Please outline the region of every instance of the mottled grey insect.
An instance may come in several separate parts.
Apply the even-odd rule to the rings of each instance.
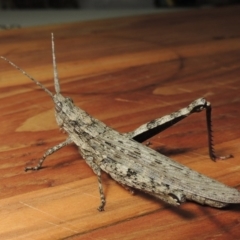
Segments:
[[[210,103],[203,98],[198,99],[194,101],[187,107],[173,113],[147,123],[143,125],[131,132],[122,134],[105,125],[105,124],[91,116],[81,109],[75,106],[71,98],[61,96],[56,64],[53,34],[52,37],[52,48],[54,75],[54,82],[56,94],[52,93],[39,82],[6,58],[1,57],[23,73],[50,95],[55,105],[55,110],[56,120],[60,128],[68,133],[68,138],[63,142],[47,150],[36,167],[28,167],[24,170],[36,170],[40,169],[46,157],[65,146],[74,143],[78,148],[80,153],[90,167],[92,168],[98,179],[101,202],[98,210],[103,212],[105,204],[105,198],[101,181],[101,171],[105,171],[116,181],[130,189],[139,189],[160,199],[168,203],[176,206],[188,200],[215,207],[220,208],[230,204],[235,204],[240,203],[240,192],[236,189],[229,187],[219,182],[201,174],[165,156],[146,146],[140,143],[171,126],[192,113],[199,112],[205,109],[206,111],[209,142],[209,154],[212,160],[217,160],[213,147],[211,129],[211,108]],[[218,158],[223,159],[231,157],[230,155]]]

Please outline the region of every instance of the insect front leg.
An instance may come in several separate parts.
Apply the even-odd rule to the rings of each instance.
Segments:
[[[60,149],[72,143],[72,140],[69,138],[64,141],[65,142],[60,143],[57,145],[49,149],[45,152],[43,156],[39,161],[37,165],[33,167],[27,167],[26,166],[25,171],[32,170],[39,170],[41,168],[44,161],[48,156],[54,153]]]
[[[133,131],[126,134],[127,136],[128,137],[133,139],[139,142],[142,142],[152,137],[170,127],[190,115],[190,114],[200,112],[205,109],[206,111],[206,115],[208,134],[208,141],[209,155],[212,160],[223,159],[227,159],[233,157],[232,155],[220,156],[216,156],[214,149],[213,138],[212,134],[211,113],[211,104],[204,99],[205,98],[201,98],[196,100],[191,103],[186,107],[179,110],[168,115],[166,115],[160,118],[158,118],[147,123],[142,125]]]

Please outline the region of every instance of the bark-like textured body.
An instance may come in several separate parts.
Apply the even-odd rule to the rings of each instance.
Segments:
[[[104,210],[105,202],[105,198],[101,182],[101,172],[102,170],[110,174],[113,179],[125,186],[132,188],[139,189],[173,205],[178,205],[187,200],[189,200],[219,208],[231,204],[236,204],[240,203],[240,192],[236,189],[227,186],[217,181],[203,175],[163,155],[140,143],[141,142],[162,131],[194,112],[199,112],[206,109],[207,115],[207,124],[209,132],[209,154],[212,159],[216,159],[213,148],[211,132],[211,107],[209,102],[202,98],[193,101],[189,106],[171,114],[145,124],[133,131],[128,133],[122,134],[105,125],[105,124],[94,118],[81,109],[75,106],[72,99],[61,96],[55,60],[53,36],[52,38],[54,74],[54,79],[56,94],[53,94],[40,83],[14,64],[5,58],[2,58],[21,71],[49,94],[55,103],[56,120],[60,128],[64,129],[68,134],[68,138],[63,142],[52,148],[47,151],[40,160],[38,165],[34,167],[26,168],[26,170],[36,170],[40,169],[46,157],[67,145],[73,143],[77,145],[82,156],[97,175],[98,176],[99,188],[101,199],[100,211]],[[225,157],[219,157],[224,159],[232,156],[229,155]]]
[[[240,203],[240,193],[237,189],[231,188],[217,181],[207,177],[183,165],[178,163],[167,157],[133,140],[128,138],[128,135],[122,134],[112,129],[77,107],[70,100],[58,95],[55,101],[61,103],[61,109],[57,110],[56,117],[58,124],[68,133],[70,138],[78,147],[82,155],[90,166],[94,166],[110,174],[113,179],[122,184],[130,187],[139,189],[143,191],[151,194],[173,205],[178,205],[187,199],[215,207],[222,207],[231,203]],[[187,109],[193,109],[192,104],[187,108],[177,112],[179,117],[182,113],[186,114]],[[204,99],[199,99],[195,102],[207,103]],[[165,117],[165,121],[171,119],[171,115],[176,117],[176,114],[171,114],[169,118]],[[62,119],[68,119],[67,121]]]

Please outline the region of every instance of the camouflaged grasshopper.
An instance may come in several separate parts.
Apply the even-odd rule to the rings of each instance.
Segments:
[[[87,163],[98,177],[99,188],[101,203],[98,210],[103,212],[105,204],[105,198],[101,181],[101,171],[105,171],[117,182],[130,189],[139,189],[155,197],[175,206],[179,205],[187,200],[193,201],[215,207],[220,208],[230,204],[235,204],[240,203],[240,192],[236,189],[232,188],[188,168],[144,145],[140,143],[171,126],[192,113],[199,112],[205,109],[206,113],[209,142],[209,155],[213,160],[217,159],[213,149],[211,125],[211,105],[203,97],[194,101],[187,107],[173,113],[147,123],[143,125],[131,132],[123,134],[116,131],[91,116],[81,109],[75,106],[71,98],[61,96],[56,64],[53,34],[52,36],[52,48],[54,75],[55,94],[52,93],[39,82],[17,66],[5,58],[1,57],[28,77],[44,90],[52,98],[55,105],[55,113],[57,123],[61,129],[68,133],[68,138],[63,142],[47,150],[36,167],[28,167],[24,170],[39,170],[47,156],[48,156],[65,146],[73,143],[77,145],[80,153]],[[230,155],[219,158],[224,159],[231,157]]]

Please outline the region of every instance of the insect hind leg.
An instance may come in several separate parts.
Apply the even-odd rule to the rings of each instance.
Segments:
[[[220,159],[227,159],[233,157],[231,154],[224,156],[217,156],[215,153],[213,141],[211,117],[211,104],[208,102],[203,98],[199,98],[191,103],[186,107],[179,110],[168,115],[166,115],[160,118],[158,118],[147,123],[142,125],[133,131],[128,133],[126,133],[126,136],[135,140],[139,142],[142,142],[152,137],[170,127],[193,113],[197,113],[206,110],[206,117],[208,133],[208,142],[209,154],[210,158],[214,161]]]

